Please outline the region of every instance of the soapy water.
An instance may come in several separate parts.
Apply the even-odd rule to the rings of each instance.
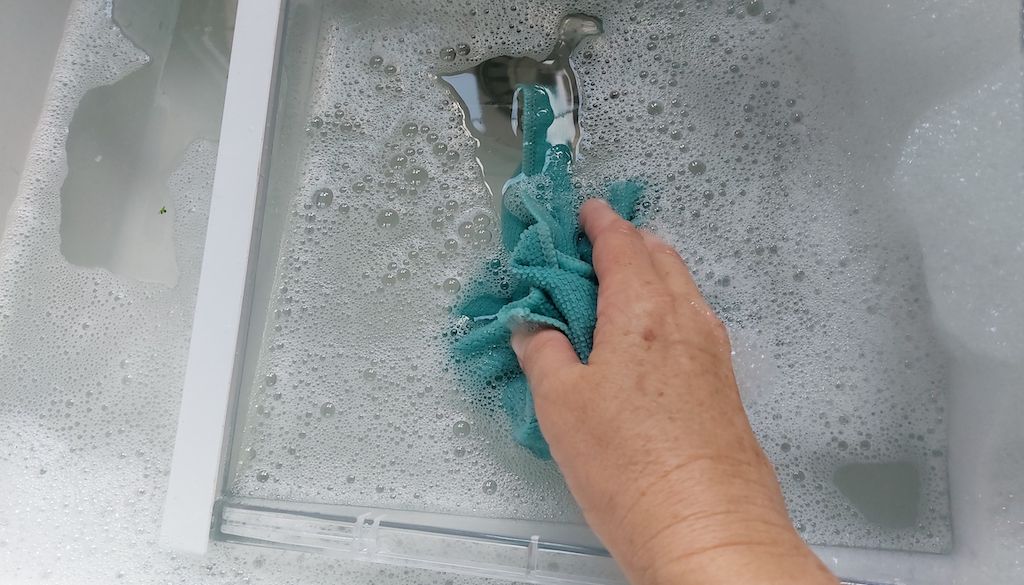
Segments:
[[[833,113],[850,91],[841,82],[807,74],[796,51],[840,53],[833,13],[826,7],[785,3],[638,2],[630,5],[590,2],[441,5],[414,2],[394,3],[384,17],[362,4],[328,5],[302,44],[318,43],[306,96],[293,98],[304,129],[296,177],[281,172],[271,194],[290,212],[279,241],[263,251],[281,259],[257,274],[257,288],[270,291],[264,318],[259,309],[248,342],[257,354],[246,362],[248,402],[240,414],[237,446],[262,450],[254,459],[235,457],[231,495],[578,522],[580,517],[556,470],[513,445],[496,403],[470,400],[458,387],[444,345],[453,328],[451,309],[500,248],[494,196],[518,162],[517,111],[512,79],[543,75],[567,89],[559,105],[566,114],[560,140],[575,147],[574,177],[583,193],[597,193],[611,177],[637,177],[652,188],[649,226],[682,251],[703,291],[730,328],[740,388],[753,425],[777,469],[795,524],[810,542],[940,552],[951,546],[946,466],[946,354],[933,328],[917,242],[892,198],[872,189],[841,141],[856,132]],[[566,13],[588,31],[565,43]],[[319,207],[313,194],[331,188],[334,204]]]
[[[447,386],[442,352],[422,347],[455,301],[444,282],[470,282],[495,241],[457,229],[481,214],[495,225],[457,105],[443,102],[444,88],[408,72],[464,70],[493,56],[549,54],[562,8],[601,16],[606,33],[582,43],[574,60],[582,88],[580,179],[639,166],[664,193],[679,188],[689,216],[662,209],[652,225],[686,252],[703,288],[729,322],[745,402],[782,479],[795,520],[810,540],[910,548],[938,530],[921,548],[935,550],[948,533],[927,514],[915,517],[916,531],[875,526],[850,505],[873,506],[859,485],[847,498],[832,481],[838,469],[874,459],[889,465],[944,445],[941,401],[885,384],[872,364],[896,362],[910,387],[929,387],[927,350],[952,346],[959,439],[958,507],[959,561],[937,583],[1011,582],[1020,577],[1020,453],[1015,386],[1020,377],[1019,246],[1021,132],[1019,65],[996,71],[984,59],[998,57],[1009,19],[989,3],[931,3],[864,8],[859,3],[763,4],[777,19],[767,24],[738,3],[648,3],[628,11],[595,3],[530,8],[412,6],[387,28],[379,22],[351,41],[339,37],[361,11],[325,13],[323,52],[348,48],[355,58],[319,55],[314,92],[298,131],[348,96],[348,113],[323,136],[313,132],[298,184],[276,193],[290,207],[280,274],[292,288],[273,290],[273,306],[282,316],[261,331],[250,436],[232,489],[240,494],[526,517],[571,517],[555,476],[522,461],[496,421]],[[154,543],[168,469],[214,154],[208,142],[192,146],[172,182],[178,283],[173,289],[70,264],[58,253],[63,133],[85,91],[122,78],[146,60],[109,21],[102,1],[75,1],[27,171],[0,246],[0,391],[3,402],[0,449],[6,509],[0,521],[0,570],[15,582],[317,582],[367,578],[430,581],[428,573],[395,572],[266,550],[216,546],[203,562],[169,554]],[[407,201],[388,189],[384,155],[399,136],[415,140],[415,157],[431,178]],[[850,58],[880,90],[876,107],[903,103],[905,117],[840,115],[860,94],[830,75]],[[678,28],[686,28],[691,77],[650,85],[657,48]],[[940,22],[942,46],[952,51],[941,63],[918,58],[910,76],[896,65],[907,48],[940,55],[910,24]],[[946,493],[940,470],[916,463],[921,506],[942,505]],[[728,76],[727,53],[741,63],[770,55],[779,62],[758,65],[767,87]],[[735,156],[759,156],[737,191],[717,191]],[[860,146],[872,156],[843,156],[857,148],[827,140],[873,133],[884,122],[892,133]],[[787,96],[759,121],[745,98],[770,89]],[[936,342],[907,324],[923,314],[939,320]],[[320,144],[329,137],[355,138],[347,159],[326,159],[343,146]],[[832,18],[865,34],[883,34],[872,43],[853,43]],[[767,183],[785,182],[787,203],[772,208]],[[717,126],[752,115],[741,131],[751,147]],[[903,487],[915,483],[902,463],[885,479]],[[453,23],[412,34],[401,20]],[[785,119],[806,141],[785,151]],[[894,73],[887,79],[868,56],[876,46]],[[763,241],[744,230],[776,225],[780,236]],[[416,96],[369,104],[365,97],[395,91]],[[373,220],[387,209],[402,221],[381,229]],[[821,249],[856,248],[820,265]],[[670,165],[653,146],[666,144],[679,144]],[[852,212],[829,215],[835,199],[848,199]],[[422,348],[423,355],[396,358],[394,347]],[[778,274],[754,282],[758,261]],[[312,195],[324,187],[334,194],[324,207]],[[751,237],[734,261],[728,244]],[[904,248],[891,243],[898,231],[910,240]],[[617,68],[597,72],[603,59],[614,59]],[[836,382],[826,374],[839,371],[854,380]],[[718,86],[702,68],[723,74]],[[909,454],[894,458],[888,443]],[[971,212],[973,228],[958,218]]]
[[[135,274],[79,265],[61,255],[61,186],[68,173],[67,130],[83,97],[91,90],[123,80],[152,62],[111,19],[117,11],[108,0],[74,0],[71,5],[46,98],[14,203],[0,234],[0,440],[0,582],[7,584],[162,583],[251,584],[366,582],[471,583],[469,577],[359,564],[263,549],[214,545],[203,558],[175,554],[157,543],[165,495],[217,152],[217,143],[200,138],[191,142],[150,188],[165,190],[168,213],[159,216],[172,226],[178,281],[172,286]],[[167,62],[191,81],[218,77],[217,68],[202,60],[212,51],[228,47],[204,12],[223,8],[203,0],[182,0],[178,22],[161,20],[158,35],[180,34]],[[201,109],[223,89],[227,64],[220,63],[219,83],[191,89],[188,115],[178,119],[174,139],[187,129],[205,128],[200,119],[220,112]],[[118,6],[138,9],[136,24],[166,10],[166,3],[124,0]],[[190,86],[164,83],[167,99]]]

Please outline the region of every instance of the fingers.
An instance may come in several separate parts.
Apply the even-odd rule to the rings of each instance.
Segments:
[[[703,301],[703,297],[684,261],[676,250],[663,240],[652,233],[645,230],[640,230],[642,236],[649,253],[656,272],[665,286],[669,289],[676,298],[688,302]]]
[[[638,230],[631,224],[618,215],[607,203],[599,199],[593,199],[584,203],[580,212],[580,221],[593,247],[593,258],[594,266],[603,294],[618,294],[622,291],[641,289],[656,285],[659,280],[646,245]]]
[[[551,380],[555,374],[564,370],[582,364],[567,337],[558,330],[548,328],[536,329],[522,328],[512,335],[511,344],[530,385],[536,391],[542,391],[546,380]]]
[[[659,284],[667,288],[674,297],[685,302],[703,301],[703,297],[684,262],[676,250],[652,233],[637,229],[621,217],[603,200],[594,199],[586,202],[581,208],[580,217],[583,226],[594,247],[594,265],[603,293],[615,294],[617,289],[633,289]]]

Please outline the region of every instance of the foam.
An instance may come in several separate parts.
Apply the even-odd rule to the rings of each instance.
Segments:
[[[298,176],[272,194],[292,213],[280,242],[279,265],[261,273],[259,285],[272,292],[266,325],[249,340],[262,349],[250,366],[252,392],[239,446],[256,451],[255,458],[238,457],[231,493],[240,496],[571,521],[580,519],[556,473],[512,445],[503,422],[459,393],[442,347],[459,326],[448,318],[460,282],[484,277],[481,265],[497,251],[497,237],[476,241],[466,223],[479,214],[494,222],[459,107],[434,78],[503,54],[541,58],[549,52],[562,14],[579,11],[601,17],[606,33],[580,44],[573,61],[583,97],[580,119],[583,132],[574,174],[583,191],[596,192],[613,177],[635,177],[653,188],[650,226],[684,251],[700,285],[731,329],[742,391],[755,428],[777,468],[794,521],[811,542],[941,552],[951,546],[947,485],[945,400],[948,357],[934,327],[920,247],[888,185],[866,180],[865,159],[850,156],[846,139],[857,134],[858,118],[840,115],[854,81],[807,67],[795,52],[810,51],[844,59],[840,19],[832,8],[765,3],[771,17],[705,3],[522,3],[505,7],[398,3],[386,18],[369,14],[369,5],[327,6],[318,25],[319,47],[312,68]],[[921,485],[916,525],[897,528],[874,526],[840,493],[831,476],[845,465],[896,461],[915,466]],[[312,193],[325,186],[335,190],[331,208],[316,209]],[[413,189],[403,174],[414,165],[431,178]],[[332,416],[320,416],[323,404],[331,404]],[[467,43],[469,52],[446,50]]]
[[[84,0],[73,2],[45,104],[0,245],[0,404],[0,463],[3,504],[0,508],[0,574],[4,583],[140,583],[173,582],[236,583],[254,573],[278,583],[319,576],[326,582],[340,577],[408,579],[409,571],[340,567],[328,559],[305,562],[281,552],[215,548],[205,560],[183,559],[160,549],[156,543],[168,472],[216,152],[215,142],[193,142],[167,182],[171,199],[166,220],[173,223],[181,277],[176,287],[145,283],[68,263],[60,254],[60,186],[67,172],[64,142],[69,122],[81,97],[92,87],[113,83],[147,63],[147,56],[135,48],[111,22],[109,2]]]

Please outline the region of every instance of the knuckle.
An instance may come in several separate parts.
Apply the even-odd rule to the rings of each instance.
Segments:
[[[719,343],[722,347],[727,348],[731,347],[728,328],[720,318],[712,312],[709,312],[708,320],[711,333],[714,340]]]
[[[610,306],[605,308],[609,311],[622,311],[634,319],[638,319],[658,321],[664,318],[673,311],[674,299],[670,291],[659,283],[645,281],[636,283],[636,288],[629,291],[623,291],[620,295],[612,296]]]
[[[642,236],[636,228],[626,220],[619,218],[610,221],[608,226],[604,232],[605,239],[612,242],[633,242],[642,241]]]
[[[662,286],[650,285],[645,288],[645,294],[636,300],[634,306],[642,313],[655,316],[665,316],[670,310],[673,304],[673,298],[670,292]]]
[[[673,298],[669,292],[660,286],[653,285],[644,289],[644,295],[640,297],[629,297],[628,302],[616,303],[612,306],[599,307],[598,314],[598,320],[609,313],[614,312],[616,316],[614,321],[621,333],[629,335],[638,335],[648,342],[670,335],[672,325],[675,321],[673,315],[675,310]]]
[[[675,298],[671,291],[668,287],[658,284],[658,285],[649,285],[647,298],[649,302],[653,304],[655,309],[660,310],[666,310],[675,305]]]
[[[677,250],[669,244],[656,236],[651,236],[646,240],[654,253],[662,254],[673,257],[679,257]]]
[[[664,244],[664,247],[659,249],[659,252],[666,255],[670,257],[679,263],[684,269],[689,270],[689,268],[685,260],[682,256],[677,249],[668,244]]]

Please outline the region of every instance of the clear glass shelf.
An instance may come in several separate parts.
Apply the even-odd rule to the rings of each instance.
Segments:
[[[499,222],[477,153],[483,148],[439,77],[506,55],[538,61],[551,51],[559,22],[566,13],[587,12],[603,21],[603,34],[583,39],[571,61],[582,95],[575,177],[584,193],[599,193],[612,178],[636,178],[647,184],[652,204],[649,226],[684,251],[702,289],[731,330],[738,378],[752,424],[777,470],[795,525],[843,575],[853,579],[917,582],[944,574],[959,563],[949,501],[974,445],[969,389],[983,386],[999,402],[1020,341],[1010,333],[963,325],[955,300],[980,291],[973,277],[991,284],[985,303],[1002,307],[1006,328],[1024,326],[1014,281],[997,270],[976,277],[966,257],[949,257],[940,240],[983,241],[979,228],[934,211],[920,168],[949,170],[927,186],[951,209],[964,204],[950,187],[970,170],[951,167],[942,132],[951,122],[915,98],[927,85],[934,103],[995,113],[1021,105],[1012,88],[1020,54],[997,39],[977,49],[974,74],[933,85],[898,75],[914,67],[910,61],[869,69],[875,54],[864,39],[886,27],[866,22],[864,13],[832,4],[728,7],[706,2],[633,5],[526,2],[501,7],[415,6],[293,0],[284,5],[262,187],[257,205],[223,470],[214,517],[214,538],[326,552],[368,560],[543,582],[620,582],[621,576],[587,527],[553,464],[536,460],[512,441],[502,414],[481,408],[456,381],[445,339],[454,328],[453,308],[500,250]],[[994,209],[1015,186],[1010,153],[1021,151],[1020,137],[993,125],[991,171],[997,184],[979,208]],[[925,55],[934,40],[914,32],[889,45]],[[1011,238],[996,220],[990,243],[1000,251]],[[892,18],[922,28],[917,17],[900,9]],[[953,275],[935,269],[943,261],[961,262]],[[953,472],[949,457],[958,449],[961,466]]]

